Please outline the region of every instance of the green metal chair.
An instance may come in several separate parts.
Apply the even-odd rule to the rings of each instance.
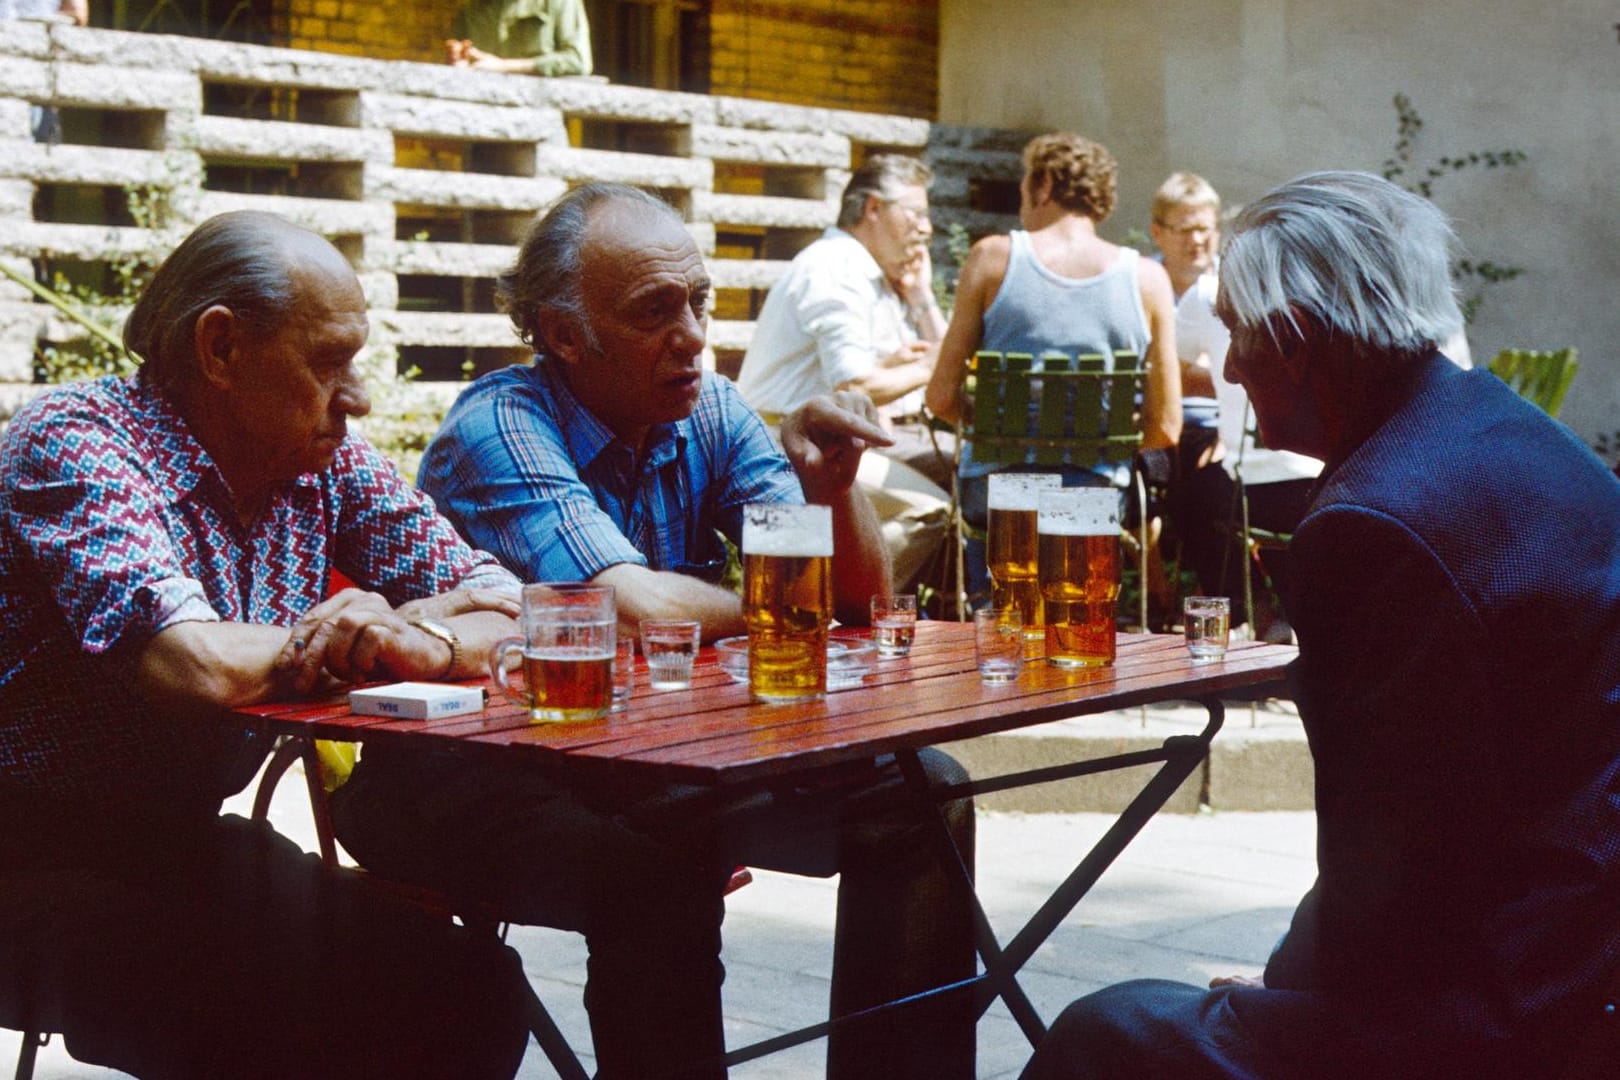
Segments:
[[[1569,387],[1578,369],[1577,351],[1574,347],[1550,352],[1518,349],[1503,350],[1490,362],[1489,369],[1523,397],[1539,406],[1550,416],[1556,418]]]
[[[1031,354],[978,351],[970,365],[968,389],[973,406],[959,429],[959,441],[971,441],[975,462],[1089,467],[1095,464],[1127,465],[1142,443],[1139,407],[1146,372],[1137,353],[1123,350],[1114,353],[1112,364],[1102,354],[1044,354],[1038,369]],[[1147,494],[1141,475],[1132,473],[1138,512],[1138,548],[1140,580],[1140,626],[1147,628]]]

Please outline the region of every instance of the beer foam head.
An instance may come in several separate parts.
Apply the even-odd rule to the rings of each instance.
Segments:
[[[1040,491],[1061,487],[1062,478],[1060,474],[993,473],[989,476],[988,495],[988,509],[1010,511],[1037,511]]]
[[[822,505],[748,504],[743,511],[742,552],[746,555],[758,555],[788,557],[829,557],[833,555],[833,538],[831,508]]]
[[[1080,536],[1117,534],[1120,528],[1120,495],[1114,488],[1069,488],[1042,491],[1039,495],[1037,529],[1040,534]]]

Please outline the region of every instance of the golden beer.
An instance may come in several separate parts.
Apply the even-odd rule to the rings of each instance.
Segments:
[[[828,507],[814,506],[751,505],[745,509],[743,541],[743,613],[748,630],[750,690],[756,700],[773,704],[809,700],[823,697],[826,691],[827,635],[832,618],[831,551],[831,519]]]
[[[495,643],[489,657],[489,670],[492,680],[507,698],[527,707],[531,722],[557,722],[597,719],[607,715],[612,705],[613,673],[617,621],[614,588],[586,583],[537,583],[523,586],[521,601],[521,636],[505,638]],[[523,686],[514,686],[510,676],[521,667]]]
[[[1037,529],[1038,498],[1041,491],[1060,487],[1061,477],[1055,474],[998,474],[988,477],[987,567],[991,582],[991,605],[994,610],[1018,609],[1022,615],[1025,638],[1038,639],[1044,634],[1043,608],[1037,575],[1038,558]]]
[[[611,704],[613,653],[586,646],[562,646],[537,652],[525,650],[523,660],[531,720],[552,722],[594,719],[607,715]]]
[[[1046,658],[1059,667],[1077,668],[1111,665],[1115,658],[1115,619],[1120,573],[1118,495],[1111,489],[1071,489],[1042,496],[1039,514],[1038,579],[1044,609]]]

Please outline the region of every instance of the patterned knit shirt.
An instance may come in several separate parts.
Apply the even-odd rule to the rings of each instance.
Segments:
[[[0,442],[0,799],[29,806],[59,805],[94,814],[147,813],[154,804],[183,819],[214,811],[241,778],[245,733],[211,717],[178,717],[144,703],[134,685],[139,652],[157,633],[178,623],[219,621],[288,626],[324,597],[333,569],[396,604],[464,585],[515,589],[518,583],[487,555],[471,550],[385,458],[358,437],[348,437],[328,470],[302,475],[274,491],[252,525],[240,524],[226,480],[166,397],[136,378],[104,378],[47,392],[18,413]]]

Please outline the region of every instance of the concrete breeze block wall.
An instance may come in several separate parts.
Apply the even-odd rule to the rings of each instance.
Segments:
[[[232,208],[259,208],[282,214],[329,237],[351,258],[372,306],[372,342],[383,349],[483,350],[505,360],[521,357],[510,324],[486,302],[494,275],[511,263],[524,226],[572,184],[610,178],[655,190],[679,208],[709,264],[726,315],[711,323],[710,342],[723,366],[738,359],[752,332],[747,297],[759,299],[797,251],[832,222],[851,164],[875,148],[944,155],[940,226],[957,213],[978,233],[1008,223],[974,218],[950,193],[966,189],[950,170],[1007,168],[1007,150],[975,128],[954,134],[909,117],[623,87],[593,81],[484,74],[429,64],[75,27],[0,22],[0,238],[0,260],[26,276],[37,260],[105,261],[128,253],[156,262],[201,219]],[[83,332],[13,283],[0,280],[0,419],[32,393],[32,359],[37,342],[70,341]],[[163,230],[117,219],[51,220],[37,217],[49,189],[101,192],[110,207],[131,183],[164,191],[172,212]],[[106,138],[89,143],[37,144],[30,136],[30,103],[98,119]],[[245,168],[266,169],[279,185],[273,193],[230,188],[219,179]],[[759,181],[743,192],[715,185],[716,173],[737,169]],[[441,161],[405,151],[424,143],[450,148]],[[258,104],[249,116],[222,114],[243,98]],[[425,299],[414,291],[423,282],[452,284]],[[455,385],[413,386],[442,400]],[[439,303],[447,291],[472,300]]]

